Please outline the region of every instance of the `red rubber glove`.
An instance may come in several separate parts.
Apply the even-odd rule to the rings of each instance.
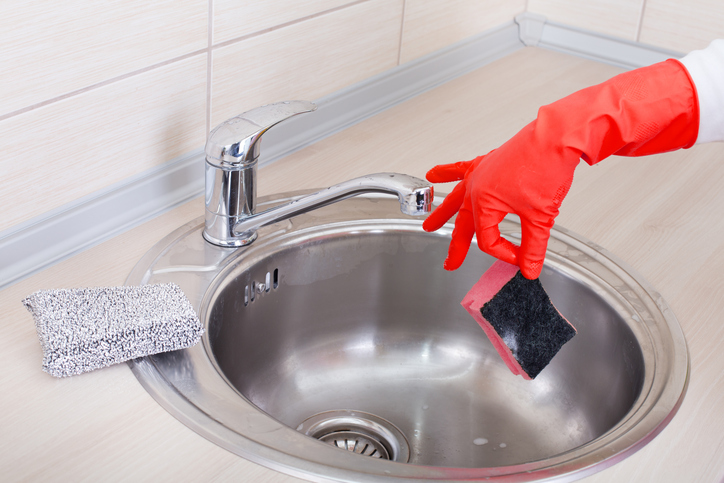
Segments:
[[[506,262],[519,265],[523,275],[530,279],[537,278],[541,272],[550,232],[562,202],[572,183],[574,171],[581,158],[591,166],[613,154],[625,156],[641,156],[691,147],[695,143],[699,127],[699,110],[695,88],[685,68],[676,59],[667,61],[621,74],[601,84],[584,89],[540,109],[537,118],[499,148],[470,161],[436,166],[427,173],[427,179],[434,183],[460,181],[439,207],[425,220],[423,227],[427,232],[439,229],[457,212],[454,231],[444,268],[455,271],[463,262],[475,233],[480,250]],[[517,214],[521,220],[522,238],[520,248],[501,237],[498,225],[507,213]]]

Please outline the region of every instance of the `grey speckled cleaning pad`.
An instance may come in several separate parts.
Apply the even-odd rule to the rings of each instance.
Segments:
[[[203,333],[203,328],[191,304],[179,287],[173,283],[156,285],[45,290],[29,295],[23,302],[33,316],[44,355],[43,370],[53,376],[60,377],[75,375],[147,355],[190,347],[199,341]]]

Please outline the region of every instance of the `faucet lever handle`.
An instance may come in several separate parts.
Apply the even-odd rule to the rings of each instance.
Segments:
[[[272,127],[285,120],[299,114],[315,111],[317,107],[313,102],[296,100],[280,102],[259,107],[243,113],[220,124],[209,135],[205,150],[207,162],[218,167],[242,167],[255,161],[259,155],[259,147],[261,136]]]

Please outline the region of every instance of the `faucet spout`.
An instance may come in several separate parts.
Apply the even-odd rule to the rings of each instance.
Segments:
[[[385,193],[397,195],[402,213],[414,216],[424,215],[430,213],[434,194],[432,185],[425,181],[408,175],[392,173],[378,173],[364,176],[343,182],[320,191],[303,197],[286,204],[255,214],[244,217],[237,222],[233,230],[236,237],[253,241],[256,230],[264,226],[296,216],[348,198],[367,193]]]

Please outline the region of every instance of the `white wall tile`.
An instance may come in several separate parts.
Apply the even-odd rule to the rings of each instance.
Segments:
[[[662,47],[683,53],[687,53],[692,50],[705,48],[712,40],[724,38],[724,0],[647,0],[640,40],[642,42]]]
[[[203,146],[205,141],[206,55],[201,54],[190,58],[11,117],[0,122],[0,231],[56,208]]]
[[[77,0],[28,0],[21,2],[6,2],[0,20],[0,116],[139,69],[207,47],[208,0],[107,0],[100,2]]]
[[[528,12],[542,14],[550,20],[561,23],[630,40],[636,40],[639,19],[644,0],[528,0]]]
[[[219,43],[277,26],[351,3],[353,0],[309,0],[305,1],[293,0],[214,0],[213,11],[214,44]]]
[[[272,102],[293,99],[313,100],[394,67],[397,63],[403,0],[373,0],[339,10],[219,48],[213,52],[212,95],[211,128],[228,118],[250,109]]]
[[[440,49],[459,41],[510,21],[525,9],[525,0],[406,0],[401,55],[401,62],[404,63]]]

